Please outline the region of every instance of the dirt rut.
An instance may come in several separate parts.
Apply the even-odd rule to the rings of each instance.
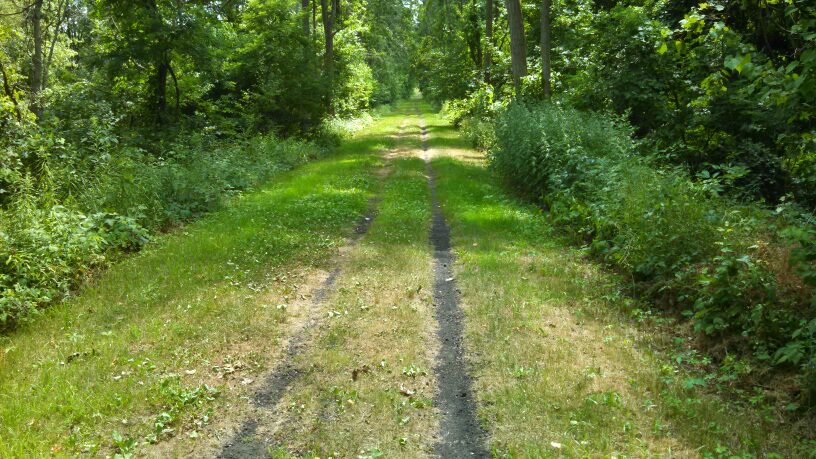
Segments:
[[[436,377],[439,385],[435,401],[442,414],[440,440],[435,446],[435,454],[442,458],[457,458],[490,457],[485,445],[486,434],[476,417],[476,405],[471,388],[472,383],[464,357],[463,334],[464,315],[459,305],[457,289],[452,267],[454,259],[451,249],[450,232],[437,198],[435,177],[428,152],[427,131],[424,121],[420,122],[423,157],[427,165],[427,172],[432,201],[432,224],[430,237],[434,250],[434,300],[440,348],[435,369]]]
[[[304,371],[296,365],[296,358],[308,344],[318,323],[319,307],[332,291],[342,268],[338,266],[332,270],[312,296],[310,318],[292,337],[280,361],[259,390],[254,394],[254,403],[257,408],[266,409],[274,409],[284,394]],[[259,420],[251,418],[244,422],[236,436],[225,444],[218,457],[225,459],[237,459],[265,457],[268,442],[257,435]],[[368,211],[358,222],[353,235],[346,248],[350,249],[359,242],[368,231],[376,215],[379,199],[375,198],[370,201]]]

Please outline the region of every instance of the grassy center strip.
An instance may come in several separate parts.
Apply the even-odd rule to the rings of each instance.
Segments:
[[[431,259],[427,243],[427,229],[430,223],[429,198],[423,163],[420,159],[399,157],[391,163],[392,172],[385,184],[379,215],[367,236],[351,254],[348,266],[337,285],[337,292],[325,305],[326,321],[315,344],[300,360],[300,366],[310,370],[281,401],[288,410],[288,419],[273,435],[279,446],[271,451],[273,457],[425,457],[430,454],[438,426],[436,413],[433,408],[434,380],[431,370],[435,353],[433,327]],[[406,126],[406,133],[418,133],[416,125]],[[419,136],[406,137],[405,142],[415,143]]]

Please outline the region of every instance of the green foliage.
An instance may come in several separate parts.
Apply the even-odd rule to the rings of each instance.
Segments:
[[[597,187],[591,183],[598,178],[599,171],[606,170],[600,163],[614,161],[630,154],[632,142],[625,132],[620,132],[615,123],[606,119],[577,111],[545,106],[538,108],[531,108],[519,103],[513,103],[496,121],[497,144],[491,155],[491,162],[497,170],[514,181],[523,192],[539,197],[543,194],[574,188],[579,196]]]
[[[366,60],[372,71],[375,85],[371,100],[372,105],[389,104],[408,97],[414,88],[412,76],[409,72],[414,43],[413,34],[413,18],[410,10],[405,8],[402,2],[391,0],[368,0],[366,7],[366,26],[363,40],[368,51],[368,56]]]
[[[815,9],[809,2],[615,2],[582,0],[574,2],[552,2],[552,76],[555,99],[584,110],[610,111],[627,118],[639,138],[645,139],[643,149],[661,164],[681,166],[693,175],[721,167],[744,167],[745,175],[727,184],[729,194],[775,202],[787,194],[811,209],[815,202],[816,130],[813,101],[816,97]],[[496,101],[511,97],[506,15],[500,1],[493,11],[494,36],[491,42],[480,34],[486,22],[486,2],[466,2],[452,6],[430,1],[420,9],[419,43],[415,60],[420,87],[427,96],[440,102],[478,97],[482,83],[491,85]],[[529,73],[522,81],[523,96],[538,100],[544,99],[541,80],[539,3],[523,2]],[[466,135],[482,145],[481,122],[465,121]],[[490,52],[492,65],[487,66],[483,57]]]
[[[784,241],[758,237],[780,224],[801,241],[792,258],[804,282],[812,282],[813,240],[812,227],[773,218],[772,213],[756,206],[738,205],[719,194],[732,181],[741,176],[740,171],[706,173],[703,180],[693,182],[683,171],[657,167],[653,161],[638,154],[631,131],[623,121],[552,104],[528,105],[513,103],[496,121],[496,142],[490,153],[491,166],[526,194],[542,200],[549,208],[549,217],[585,246],[589,252],[630,275],[637,289],[663,307],[681,311],[690,318],[696,330],[714,342],[736,342],[732,347],[751,353],[755,359],[779,365],[797,365],[801,370],[802,387],[809,387],[816,344],[813,336],[814,311],[807,302],[807,289],[782,283],[786,267],[761,247],[784,247]],[[803,392],[803,402],[812,403],[812,395]]]
[[[374,93],[375,83],[372,70],[365,61],[365,49],[357,37],[358,35],[351,29],[344,29],[337,36],[336,48],[337,66],[337,75],[333,85],[333,97],[332,112],[341,116],[352,116],[360,111],[369,107],[369,101]]]
[[[804,370],[804,377],[811,400],[816,399],[816,317],[816,296],[810,304],[810,313],[798,321],[798,326],[790,336],[790,341],[775,352],[774,359],[780,363],[789,363],[801,366]],[[816,288],[816,229],[811,215],[805,215],[804,224],[785,228],[782,233],[783,237],[794,243],[794,248],[791,253],[791,262],[803,281],[811,288]]]
[[[482,44],[480,40],[478,2],[464,2],[451,5],[443,2],[429,1],[422,4],[419,10],[419,37],[414,58],[414,68],[419,88],[426,97],[435,102],[441,103],[447,100],[465,98],[477,87],[482,72],[481,63]]]
[[[598,7],[595,14],[587,16],[589,5],[576,14],[557,17],[556,41],[562,47],[556,52],[562,96],[578,107],[591,110],[606,109],[627,116],[639,135],[658,150],[660,162],[682,165],[694,175],[716,165],[745,167],[746,175],[731,185],[742,195],[775,201],[787,194],[793,194],[798,201],[812,206],[813,134],[814,60],[814,9],[806,2],[750,2],[705,2],[693,7],[658,2],[637,6],[618,4],[610,8]]]
[[[277,173],[288,170],[320,155],[323,151],[315,145],[293,140],[281,140],[271,135],[221,142],[211,136],[203,135],[173,146],[165,158],[157,158],[137,149],[127,148],[117,149],[118,140],[102,129],[100,138],[90,132],[86,142],[95,154],[64,155],[56,161],[45,155],[37,157],[40,169],[52,171],[47,180],[35,181],[28,170],[8,168],[9,174],[17,176],[14,197],[0,213],[0,257],[3,261],[0,271],[0,327],[6,328],[28,319],[41,307],[68,295],[91,269],[104,264],[116,252],[139,250],[149,240],[149,230],[157,230],[188,221],[218,207],[224,197],[243,192],[266,182]],[[52,162],[62,168],[50,168]]]
[[[450,100],[445,102],[442,110],[445,115],[454,125],[459,127],[463,135],[470,143],[479,148],[485,150],[489,149],[495,141],[493,125],[496,116],[507,104],[494,100],[494,92],[492,87],[484,84],[467,99]]]
[[[667,83],[672,80],[671,69],[654,49],[656,41],[660,40],[661,23],[650,16],[645,8],[619,5],[610,10],[600,12],[598,16],[593,18],[593,27],[582,32],[592,34],[599,38],[588,42],[584,52],[578,57],[582,71],[564,77],[569,97],[575,106],[584,109],[608,109],[620,114],[627,114],[629,120],[642,133],[650,132],[659,127],[664,127],[671,115],[667,107]]]
[[[328,111],[326,100],[330,97],[331,88],[321,71],[317,45],[304,34],[289,2],[277,0],[260,0],[251,2],[243,17],[241,32],[245,39],[240,55],[231,72],[240,95],[229,95],[249,104],[249,107],[235,107],[240,116],[249,116],[252,126],[261,130],[273,129],[286,133],[308,132],[318,127]]]

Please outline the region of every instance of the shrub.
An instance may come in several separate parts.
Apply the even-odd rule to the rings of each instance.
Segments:
[[[41,307],[68,295],[88,271],[105,263],[112,253],[138,250],[148,241],[150,232],[187,221],[218,207],[226,196],[246,191],[266,182],[278,172],[290,169],[321,154],[323,150],[314,144],[295,140],[281,140],[272,135],[261,135],[248,138],[220,140],[207,134],[179,139],[167,149],[164,157],[157,157],[135,147],[118,147],[118,141],[109,130],[103,130],[104,143],[94,141],[92,132],[84,145],[61,147],[66,153],[57,161],[50,161],[49,156],[41,155],[38,160],[39,177],[36,181],[26,167],[6,168],[14,174],[14,193],[0,210],[0,267],[0,329],[11,327],[30,318]],[[50,139],[51,144],[64,145],[59,139]]]
[[[38,307],[69,294],[70,290],[87,271],[104,261],[104,253],[110,250],[134,250],[140,248],[147,240],[147,232],[131,218],[102,213],[90,215],[56,204],[36,201],[28,195],[22,195],[9,209],[0,213],[0,256],[4,261],[0,268],[0,328],[11,326],[35,313]]]
[[[741,205],[721,193],[742,176],[740,170],[726,168],[702,174],[694,181],[682,170],[657,167],[654,161],[637,153],[630,128],[623,120],[551,104],[531,105],[516,102],[498,116],[495,125],[495,142],[489,154],[491,166],[521,191],[549,207],[549,219],[587,247],[591,253],[628,274],[639,291],[661,306],[682,312],[709,341],[735,343],[758,359],[781,365],[799,365],[804,383],[812,392],[816,348],[816,314],[808,299],[810,292],[801,282],[816,286],[816,232],[812,225],[773,215],[771,211],[755,205]],[[788,268],[772,258],[770,245],[784,252],[785,242],[774,235],[777,227],[784,227],[783,235],[797,242],[791,256],[802,281],[787,285],[780,281]]]
[[[490,85],[483,85],[466,98],[448,101],[443,104],[443,113],[455,126],[460,127],[463,134],[468,141],[476,147],[483,150],[488,150],[493,144],[495,140],[493,124],[497,115],[505,106],[505,102],[495,101],[493,89]]]

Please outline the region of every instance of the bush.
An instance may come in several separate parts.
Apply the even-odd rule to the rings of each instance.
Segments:
[[[0,213],[0,257],[4,260],[0,273],[0,329],[11,326],[35,313],[38,307],[69,294],[70,290],[87,271],[104,261],[104,253],[111,250],[132,250],[140,248],[147,240],[147,232],[131,218],[102,213],[87,215],[60,205],[33,201],[29,196],[24,196],[7,210]]]
[[[374,119],[369,113],[364,112],[358,116],[351,118],[343,118],[335,116],[324,121],[322,129],[322,136],[330,138],[348,138],[357,132],[370,125]]]
[[[212,136],[202,135],[179,139],[166,150],[165,157],[157,157],[135,147],[119,147],[111,132],[103,129],[104,146],[88,138],[94,154],[88,154],[89,145],[65,146],[60,161],[51,161],[49,156],[38,156],[39,179],[33,180],[30,168],[21,163],[9,163],[5,168],[14,180],[14,192],[0,211],[0,257],[4,262],[0,267],[0,330],[30,319],[41,307],[69,295],[88,271],[105,263],[112,253],[138,250],[148,241],[150,232],[188,221],[218,207],[226,196],[246,191],[266,182],[275,174],[292,168],[321,154],[323,150],[314,144],[295,140],[281,140],[272,135],[261,135],[244,139],[219,140]],[[52,139],[52,144],[63,145],[59,139]]]
[[[494,92],[492,86],[484,84],[468,97],[463,99],[446,101],[442,108],[444,114],[455,126],[460,127],[465,138],[476,147],[483,150],[487,150],[495,143],[495,138],[493,125],[498,114],[506,107],[506,102],[494,101]]]
[[[730,342],[759,359],[781,365],[799,365],[803,381],[813,391],[816,319],[806,283],[816,287],[816,230],[801,219],[790,218],[755,205],[741,205],[721,193],[742,176],[741,169],[709,171],[693,180],[680,170],[656,167],[654,161],[637,153],[630,128],[623,120],[551,104],[533,105],[515,103],[498,116],[495,125],[495,143],[489,154],[491,165],[523,193],[548,205],[551,220],[588,248],[591,253],[629,275],[638,290],[661,306],[684,314],[710,343]],[[791,258],[800,277],[787,283],[781,279],[791,276],[789,266],[776,258],[791,247],[776,235],[779,227],[785,228],[782,235],[797,242]]]

